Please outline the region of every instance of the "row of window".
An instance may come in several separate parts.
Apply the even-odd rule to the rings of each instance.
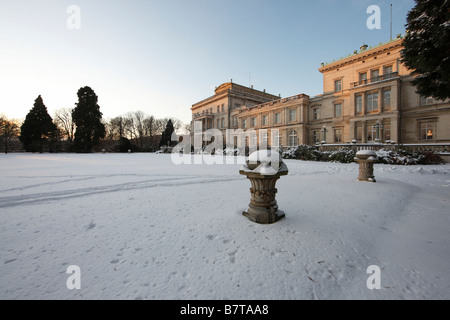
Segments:
[[[217,105],[216,109],[217,107],[217,113],[224,112],[225,108],[224,110],[224,104],[220,104],[222,105]]]
[[[244,146],[257,146],[258,144],[258,138],[257,134],[254,134],[250,136],[243,136],[242,139],[241,144]],[[298,135],[296,130],[291,130],[288,135],[288,146],[296,146],[299,144]],[[278,146],[282,146],[282,138],[281,134],[277,131],[274,131],[272,139],[275,140],[272,142],[278,142]],[[263,132],[260,138],[262,142],[266,145],[269,145],[269,136],[267,132]],[[234,144],[237,145],[238,140],[237,142],[238,137],[234,137]]]
[[[366,130],[366,142],[374,142],[380,140],[386,141],[391,140],[391,135],[390,124],[382,125],[382,128],[374,126],[368,126]],[[312,130],[312,141],[314,144],[323,141],[329,140],[326,136],[328,130],[324,131],[325,130]],[[336,128],[332,130],[333,136],[333,143],[343,143],[343,128]],[[356,126],[355,131],[355,139],[358,141],[362,141],[362,126]]]
[[[248,119],[242,119],[242,128],[256,127],[258,126],[258,122],[256,117],[252,117]],[[297,120],[297,114],[296,109],[293,109],[288,111],[288,120],[289,122],[293,122]],[[281,112],[278,112],[274,114],[274,123],[275,125],[279,124],[282,124],[282,121]],[[262,115],[261,120],[261,125],[264,126],[268,126],[269,124],[269,116],[267,115]],[[239,125],[238,121],[239,121],[237,117],[232,117],[232,124],[235,128]]]
[[[391,105],[391,89],[386,89],[382,91],[382,99],[381,103],[380,102],[379,91],[369,92],[365,94],[365,112],[374,112],[379,111],[380,104],[382,104],[383,108],[386,110],[390,109]],[[355,97],[355,104],[356,114],[363,114],[363,104],[364,98],[363,94],[356,94]],[[334,117],[338,118],[343,116],[343,107],[342,103],[335,103],[334,106]],[[320,120],[320,109],[321,108],[317,107],[312,109],[313,120]]]
[[[380,69],[378,68],[379,69],[374,69],[370,70],[370,82],[374,82],[379,81],[383,79],[380,75]],[[368,72],[362,72],[358,74],[359,84],[365,84],[369,83],[368,74]],[[391,76],[393,73],[393,69],[392,65],[388,65],[390,66],[385,66],[383,67],[383,71],[384,79],[388,79],[390,74]],[[339,92],[343,91],[343,84],[342,79],[338,79],[340,80],[335,80],[334,85],[334,90],[335,92]]]
[[[385,124],[381,127],[371,126],[367,126],[365,134],[366,142],[370,143],[371,142],[381,141],[385,142],[391,140],[391,129],[390,124]],[[420,140],[433,140],[435,129],[435,122],[422,122],[420,125]],[[312,142],[315,144],[328,139],[326,137],[327,130],[312,130]],[[258,142],[258,137],[256,133],[252,135],[243,137],[242,144],[246,146],[255,146]],[[288,134],[288,146],[297,146],[299,143],[298,135],[296,130],[291,130]],[[334,143],[343,143],[343,128],[336,128],[332,130]],[[363,134],[362,125],[357,125],[355,128],[355,139],[361,143]],[[275,130],[273,139],[278,142],[278,146],[282,146],[282,138],[279,132]],[[260,139],[267,145],[269,144],[269,137],[267,131],[261,133]],[[235,143],[237,146],[237,137],[235,137]]]

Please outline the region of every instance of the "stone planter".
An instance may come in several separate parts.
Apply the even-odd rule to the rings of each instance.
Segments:
[[[280,177],[288,174],[287,166],[283,163],[280,155],[276,152],[268,150],[262,150],[252,154],[246,164],[241,167],[240,174],[247,176],[251,183],[251,198],[248,210],[242,214],[255,223],[264,224],[271,224],[276,222],[285,217],[284,212],[278,210],[277,202],[275,198],[277,193],[276,184]]]
[[[375,151],[367,150],[363,150],[356,153],[356,157],[354,159],[359,165],[359,175],[357,180],[360,181],[376,182],[374,174],[374,165],[377,161],[377,156]]]

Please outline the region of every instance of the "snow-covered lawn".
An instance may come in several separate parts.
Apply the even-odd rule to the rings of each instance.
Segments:
[[[0,157],[0,299],[450,299],[450,165],[411,167],[375,165],[376,183],[357,182],[358,168],[356,164],[335,164],[286,160],[290,173],[278,181],[277,201],[287,218],[273,225],[259,225],[251,222],[240,214],[248,208],[250,182],[238,173],[240,165],[174,165],[169,155],[143,154],[8,154]],[[78,265],[81,271],[81,290],[69,290],[65,284],[69,276],[66,272],[69,265]],[[370,275],[365,272],[371,264],[381,267],[381,290],[368,290],[366,283]]]

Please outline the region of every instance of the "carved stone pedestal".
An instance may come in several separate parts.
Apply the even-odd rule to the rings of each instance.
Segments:
[[[359,163],[359,175],[357,180],[361,181],[376,182],[374,174],[374,165],[377,161],[377,156],[375,151],[372,151],[365,150],[357,152],[356,156],[354,160],[358,163]]]
[[[275,199],[277,191],[275,186],[280,177],[289,174],[286,165],[282,162],[281,157],[277,159],[277,163],[263,162],[258,161],[252,165],[247,162],[247,166],[245,166],[240,170],[240,174],[247,176],[251,183],[251,198],[248,210],[242,214],[247,217],[247,218],[256,223],[263,224],[271,224],[276,222],[285,217],[285,213],[279,210],[278,209],[277,201]]]

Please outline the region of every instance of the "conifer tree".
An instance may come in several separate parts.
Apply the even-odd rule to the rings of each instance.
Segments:
[[[99,105],[97,104],[98,98],[94,91],[90,87],[86,86],[87,87],[80,88],[77,94],[79,100],[72,112],[72,118],[76,128],[74,142],[74,147],[76,152],[91,152],[93,147],[99,143],[99,140],[104,138],[106,133],[105,127],[101,120],[102,120],[102,114]]]
[[[416,87],[418,93],[426,97],[433,97],[440,100],[444,100],[450,97],[450,0],[416,0],[416,6],[408,13],[407,20],[407,33],[404,39],[404,48],[402,51],[402,59],[405,65],[413,71],[413,74],[417,76],[413,83]]]
[[[49,138],[53,136],[57,128],[48,112],[46,107],[43,102],[42,97],[39,95],[35,102],[33,107],[27,115],[25,120],[21,127],[21,134],[19,138],[27,152],[43,152],[44,148],[49,142]]]
[[[164,131],[162,134],[162,136],[160,142],[160,147],[165,146],[170,146],[172,143],[171,138],[174,131],[174,127],[172,122],[173,121],[169,119],[167,123]]]

